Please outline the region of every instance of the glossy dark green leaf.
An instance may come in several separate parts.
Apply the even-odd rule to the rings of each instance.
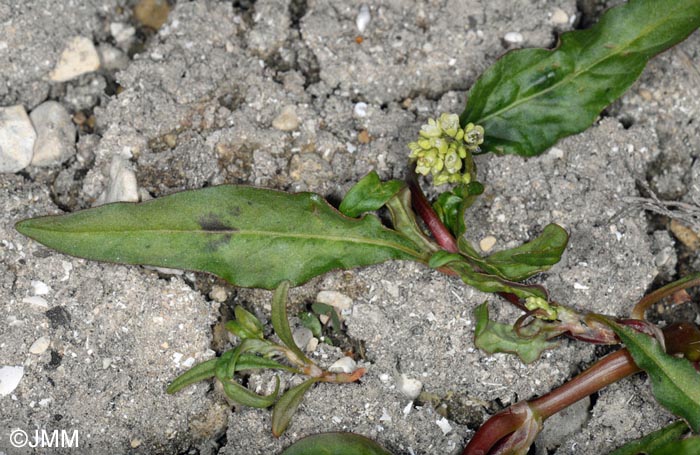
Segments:
[[[464,221],[464,214],[467,208],[472,205],[477,196],[483,193],[484,189],[483,185],[478,182],[472,182],[466,185],[458,185],[450,191],[441,193],[433,205],[433,208],[444,225],[451,231],[454,236],[458,238],[465,234],[466,228]]]
[[[364,213],[377,210],[384,206],[386,202],[404,186],[404,182],[396,180],[391,180],[383,183],[375,171],[371,171],[350,189],[339,206],[339,211],[349,217],[358,217]]]
[[[476,308],[474,312],[476,320],[475,337],[475,345],[488,353],[505,352],[515,354],[525,363],[530,363],[538,359],[543,351],[556,347],[558,343],[550,341],[546,338],[552,335],[545,331],[535,332],[526,337],[516,333],[512,326],[489,320],[489,313],[487,303],[483,303]],[[542,324],[538,319],[534,324]]]
[[[294,354],[300,363],[310,364],[313,362],[308,359],[301,349],[295,343],[291,329],[289,325],[287,313],[287,299],[289,287],[289,282],[285,281],[279,285],[275,291],[272,302],[271,319],[274,330],[276,334],[280,339]]]
[[[331,432],[308,436],[298,441],[283,451],[281,455],[391,455],[391,453],[372,440],[358,434],[341,432]]]
[[[334,209],[320,196],[310,193],[290,194],[271,190],[240,186],[223,185],[191,191],[187,191],[142,203],[116,203],[60,216],[41,217],[20,222],[15,226],[19,232],[61,252],[89,259],[131,264],[139,264],[211,272],[238,286],[274,289],[282,280],[289,280],[292,285],[298,285],[314,277],[334,269],[344,269],[377,263],[392,259],[423,260],[424,254],[418,246],[401,234],[384,227],[376,216],[367,215],[360,219],[348,218]]]
[[[620,325],[609,319],[601,316],[597,318],[610,326],[628,349],[638,367],[647,372],[652,384],[652,391],[657,401],[668,410],[684,419],[695,433],[700,432],[700,374],[687,359],[672,356],[665,353],[660,343],[651,336],[638,332],[628,327]]]
[[[486,151],[513,153],[528,156],[540,154],[561,138],[584,130],[592,124],[603,109],[622,94],[640,75],[649,58],[681,41],[700,26],[700,3],[696,0],[631,0],[627,4],[611,9],[603,15],[598,23],[590,29],[563,33],[560,45],[554,52],[544,49],[527,49],[512,51],[502,57],[482,75],[469,92],[467,106],[460,119],[463,126],[469,122],[482,125],[485,130],[485,139],[481,148]]]
[[[693,455],[700,454],[700,436],[694,436],[681,440],[669,442],[663,446],[649,452],[649,455]]]
[[[273,410],[272,421],[272,431],[274,436],[279,437],[286,430],[292,418],[302,401],[304,395],[314,383],[318,382],[319,378],[313,377],[286,391],[277,402]]]
[[[682,435],[688,431],[688,427],[686,423],[682,421],[677,421],[661,429],[647,435],[639,439],[630,442],[610,453],[609,455],[622,455],[653,454],[656,449],[661,449],[669,443],[678,440]],[[679,454],[683,452],[675,452],[674,455]]]
[[[504,292],[508,293],[512,293],[523,299],[530,297],[538,297],[548,300],[547,292],[544,288],[538,285],[528,285],[506,280],[496,275],[474,271],[474,264],[470,263],[468,259],[459,254],[442,251],[438,251],[430,257],[429,266],[435,268],[440,268],[445,267],[453,271],[467,284],[483,292],[492,293]]]
[[[521,281],[535,274],[548,270],[553,265],[559,262],[568,242],[568,233],[561,227],[555,224],[549,224],[544,229],[541,235],[533,240],[515,248],[498,252],[486,257],[481,265],[484,270],[512,281]]]
[[[279,392],[280,382],[279,377],[275,376],[276,385],[274,391],[270,394],[266,396],[259,395],[244,387],[231,379],[225,379],[221,380],[224,391],[229,399],[239,404],[250,407],[257,408],[266,408],[274,404],[277,398]]]

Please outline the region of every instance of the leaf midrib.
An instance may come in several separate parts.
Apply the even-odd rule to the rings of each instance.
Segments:
[[[166,234],[181,234],[208,235],[217,234],[237,236],[245,235],[272,238],[287,238],[303,240],[322,240],[332,242],[363,244],[386,247],[392,248],[406,253],[417,258],[422,258],[420,252],[393,242],[366,238],[362,237],[342,236],[334,236],[315,234],[286,233],[271,231],[250,230],[244,229],[212,230],[162,229],[141,229],[119,230],[79,231],[65,231],[58,229],[39,228],[35,230],[49,231],[63,234],[84,235],[101,235],[135,233]]]
[[[675,381],[672,379],[675,375],[670,374],[664,366],[656,358],[656,354],[652,352],[656,349],[662,352],[664,351],[660,349],[660,346],[657,341],[651,340],[650,344],[643,342],[635,342],[633,337],[628,333],[624,334],[646,355],[647,361],[652,363],[657,368],[656,373],[661,372],[673,384],[674,388],[678,390],[684,396],[698,407],[699,407],[700,403],[698,403],[698,397],[685,392],[681,387],[677,386]],[[621,329],[625,332],[625,327]],[[675,360],[682,360],[680,359],[672,358]],[[676,379],[682,379],[681,377]]]
[[[502,113],[516,108],[522,104],[547,93],[567,83],[573,78],[577,77],[581,74],[590,70],[602,62],[612,57],[622,53],[638,40],[647,35],[649,31],[657,28],[668,22],[670,17],[677,13],[674,11],[666,16],[662,22],[658,22],[659,25],[645,28],[642,33],[638,34],[636,38],[628,42],[624,47],[620,47],[618,52],[609,54],[606,56],[595,61],[590,65],[578,71],[573,72],[566,76],[560,81],[541,91],[517,101],[510,105],[500,109],[473,122],[482,124],[488,120],[501,114]],[[560,51],[561,48],[551,51],[554,52]]]

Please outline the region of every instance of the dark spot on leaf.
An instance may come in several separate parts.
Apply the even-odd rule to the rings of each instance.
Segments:
[[[228,231],[236,229],[226,225],[217,215],[213,214],[209,214],[199,219],[199,224],[203,230],[208,231]]]
[[[231,242],[232,234],[223,234],[211,241],[207,244],[207,248],[209,252],[214,252]]]
[[[46,311],[45,314],[49,320],[51,327],[55,329],[63,326],[67,327],[70,323],[71,319],[70,313],[62,306],[57,306]]]
[[[232,216],[236,217],[240,215],[240,208],[239,206],[235,206],[231,208],[229,212]]]

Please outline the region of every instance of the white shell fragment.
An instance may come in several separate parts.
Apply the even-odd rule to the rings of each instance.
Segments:
[[[371,15],[369,7],[364,3],[360,8],[360,9],[356,18],[356,25],[359,32],[363,33],[366,29],[371,20]]]
[[[356,369],[356,362],[351,357],[347,357],[347,356],[340,359],[331,365],[328,369],[329,372],[336,373],[353,373]]]
[[[360,117],[366,117],[368,105],[364,102],[359,102],[355,104],[354,108],[354,112],[355,116]]]
[[[90,39],[80,36],[76,36],[69,41],[60,56],[53,71],[50,72],[49,76],[50,80],[58,82],[64,82],[75,78],[81,75],[95,71],[100,68],[100,60],[99,55],[94,45]]]
[[[106,190],[97,198],[96,205],[100,205],[115,202],[137,202],[139,197],[137,181],[135,173],[131,168],[127,160],[119,155],[115,155],[112,159],[109,171],[109,177]]]
[[[16,105],[7,107],[0,107],[0,172],[8,172],[13,173],[21,170],[30,164],[33,154],[34,145],[36,138],[36,133],[28,115],[22,105]]]
[[[401,374],[397,379],[397,390],[400,391],[403,395],[412,400],[416,398],[420,395],[423,385],[421,381],[413,378],[410,378],[404,374]]]
[[[505,34],[504,39],[507,42],[511,44],[519,44],[523,42],[524,38],[522,34],[518,32],[509,32]]]
[[[13,392],[19,384],[24,374],[24,368],[21,366],[2,366],[0,369],[0,396],[6,396]]]
[[[452,427],[447,419],[443,417],[442,419],[436,421],[436,423],[440,428],[443,433],[443,435],[446,435],[452,431]]]

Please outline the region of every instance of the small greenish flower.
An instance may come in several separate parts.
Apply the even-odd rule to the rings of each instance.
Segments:
[[[460,129],[459,118],[458,114],[453,114],[443,113],[439,118],[439,124],[445,134],[454,139]]]
[[[426,138],[436,138],[442,136],[442,130],[437,122],[433,119],[429,119],[428,124],[424,124],[421,128],[420,135]]]
[[[440,185],[448,183],[455,184],[470,183],[475,175],[475,168],[471,153],[479,148],[479,144],[483,143],[484,132],[483,127],[469,123],[465,128],[460,128],[459,115],[455,114],[442,113],[438,119],[428,119],[428,123],[422,126],[417,140],[408,144],[411,152],[409,156],[416,164],[416,172],[425,176],[432,175],[434,185]]]
[[[444,161],[446,170],[450,173],[453,174],[457,173],[462,167],[462,161],[458,155],[458,154],[454,152],[450,152],[445,156]]]
[[[464,140],[468,146],[476,148],[479,145],[483,143],[484,139],[484,129],[479,125],[475,125],[472,123],[468,123],[464,129]]]

